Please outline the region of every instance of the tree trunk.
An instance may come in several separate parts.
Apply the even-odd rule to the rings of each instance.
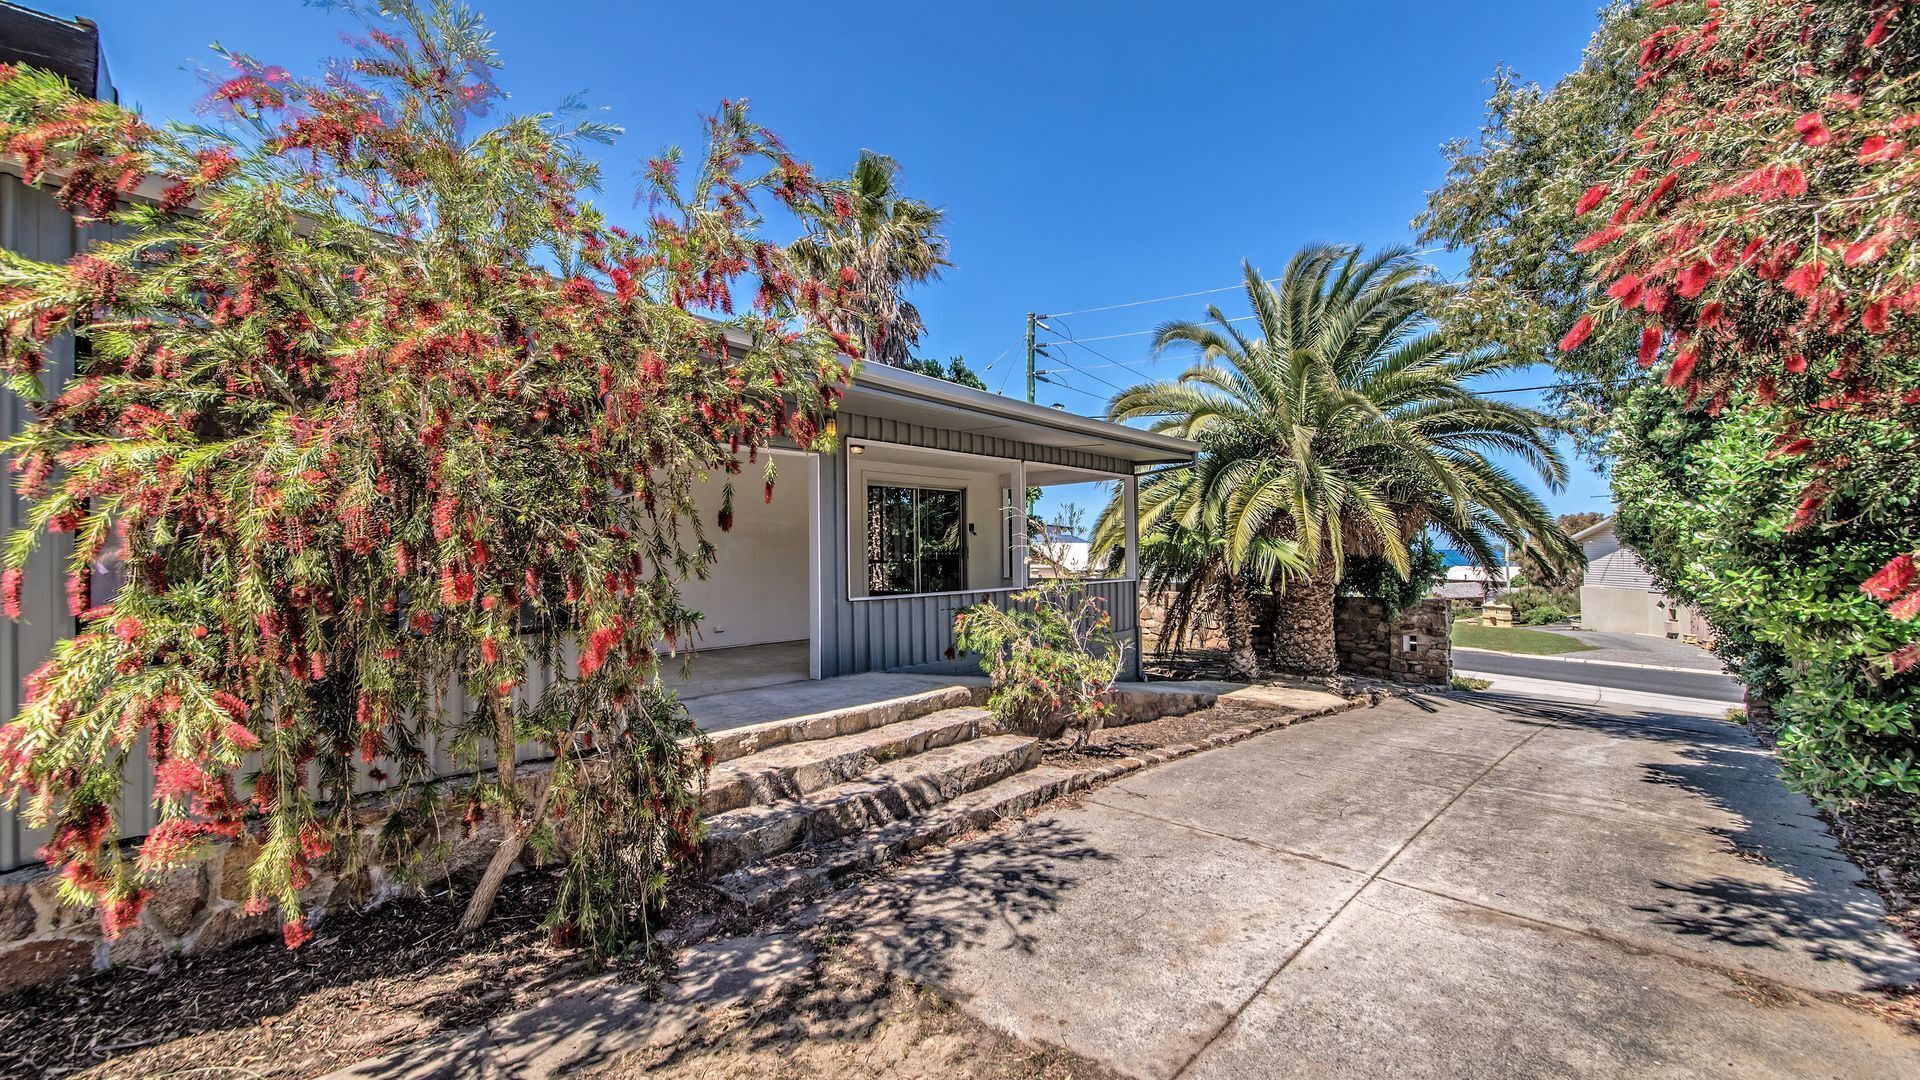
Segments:
[[[1251,602],[1246,585],[1237,575],[1230,575],[1226,583],[1224,619],[1228,644],[1227,673],[1230,680],[1253,681],[1259,679],[1261,675],[1257,654],[1253,642],[1253,618]]]
[[[1274,667],[1285,673],[1313,678],[1329,677],[1339,673],[1334,631],[1334,599],[1337,582],[1329,568],[1322,566],[1310,577],[1293,579],[1276,599],[1271,661]]]
[[[523,821],[516,785],[516,747],[511,715],[504,695],[495,694],[491,703],[495,725],[496,778],[507,808],[502,811],[503,836],[463,912],[457,928],[460,933],[474,932],[488,920],[499,890],[524,850],[532,830],[544,809],[547,794],[544,789],[531,821]]]

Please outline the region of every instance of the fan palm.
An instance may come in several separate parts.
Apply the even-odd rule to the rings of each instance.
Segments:
[[[1405,574],[1408,540],[1429,527],[1482,565],[1498,565],[1497,548],[1541,536],[1555,558],[1571,563],[1581,558],[1537,496],[1490,454],[1505,454],[1557,489],[1565,480],[1565,464],[1548,436],[1554,422],[1542,412],[1475,394],[1466,380],[1517,365],[1515,358],[1487,351],[1464,354],[1452,350],[1423,311],[1429,290],[1423,267],[1401,248],[1365,257],[1355,248],[1312,246],[1297,253],[1276,285],[1245,264],[1245,289],[1255,327],[1249,336],[1213,306],[1206,322],[1173,321],[1156,330],[1155,349],[1191,348],[1200,361],[1175,379],[1141,385],[1117,395],[1108,412],[1115,421],[1144,420],[1152,430],[1196,439],[1204,451],[1188,485],[1186,520],[1205,523],[1220,537],[1227,566],[1246,567],[1262,542],[1283,539],[1292,542],[1306,570],[1287,581],[1278,605],[1274,660],[1282,668],[1314,676],[1337,671],[1332,624],[1333,600],[1348,552],[1379,555]]]
[[[834,328],[862,344],[865,358],[897,366],[906,362],[925,329],[919,311],[902,296],[903,287],[936,279],[947,262],[948,243],[940,231],[945,219],[943,210],[901,195],[897,182],[899,166],[890,156],[864,151],[848,177],[825,182],[807,234],[792,245],[790,255],[802,271],[832,287],[844,287],[854,294],[853,320]]]

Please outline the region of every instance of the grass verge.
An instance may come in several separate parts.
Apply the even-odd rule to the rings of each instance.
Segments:
[[[1571,637],[1545,631],[1514,627],[1493,627],[1470,623],[1456,623],[1452,629],[1451,640],[1456,646],[1525,655],[1555,655],[1589,650],[1593,647]]]

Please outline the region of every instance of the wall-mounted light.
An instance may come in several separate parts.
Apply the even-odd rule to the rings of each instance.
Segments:
[[[825,419],[824,432],[825,436],[829,439],[833,439],[837,437],[837,420],[836,416],[830,413]]]
[[[865,448],[863,444],[856,444],[858,443],[850,445],[850,452],[855,455],[860,455],[865,452]]]

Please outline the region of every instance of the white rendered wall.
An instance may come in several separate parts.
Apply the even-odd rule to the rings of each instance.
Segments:
[[[735,478],[734,522],[730,532],[720,533],[716,523],[726,476],[714,475],[694,489],[703,527],[719,553],[706,580],[690,579],[681,586],[684,605],[705,615],[698,647],[707,649],[808,639],[809,580],[814,571],[808,551],[808,483],[804,461],[797,458],[782,458],[772,503],[764,502],[759,466],[748,466]]]

